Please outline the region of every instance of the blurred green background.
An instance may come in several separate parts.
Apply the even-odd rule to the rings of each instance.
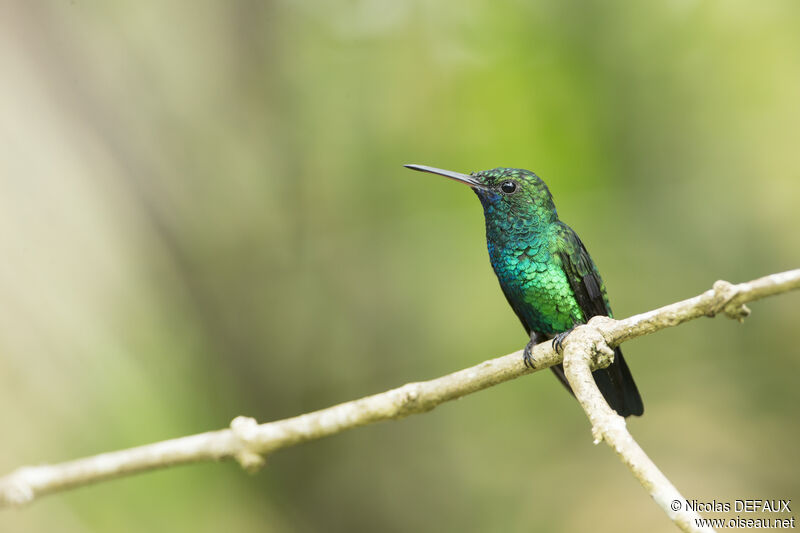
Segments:
[[[547,181],[564,220],[582,236],[605,278],[616,316],[623,317],[700,293],[718,279],[743,281],[800,265],[800,3],[787,1],[534,2],[282,1],[278,2],[5,2],[0,9],[0,473],[28,463],[55,462],[226,426],[239,413],[270,421],[436,376],[521,348],[527,341],[488,264],[479,202],[464,186],[402,169],[402,163],[422,163],[465,172],[500,166],[532,168]],[[0,512],[2,532],[429,531],[673,531],[671,524],[607,447],[592,445],[588,422],[579,407],[547,372],[483,391],[420,416],[371,426],[276,453],[259,475],[247,476],[233,463],[196,465],[136,476],[45,498],[25,509]],[[756,303],[746,324],[704,319],[625,344],[625,352],[646,403],[645,416],[628,424],[643,446],[689,499],[800,498],[798,298],[796,293]]]

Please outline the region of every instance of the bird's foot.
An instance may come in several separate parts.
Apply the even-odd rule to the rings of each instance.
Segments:
[[[535,368],[535,363],[532,355],[532,351],[536,343],[533,337],[526,346],[523,351],[523,361],[525,366],[532,369]]]
[[[560,333],[555,336],[552,340],[552,345],[554,349],[558,354],[562,354],[563,350],[563,343],[567,336],[572,332],[574,328],[570,328],[569,330]]]
[[[535,368],[535,362],[532,353],[535,346],[537,344],[542,340],[542,336],[536,332],[532,332],[531,334],[529,343],[526,346],[523,351],[523,361],[526,367],[531,369]]]

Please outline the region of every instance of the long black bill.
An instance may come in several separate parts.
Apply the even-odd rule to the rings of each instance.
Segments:
[[[486,187],[483,184],[472,176],[456,172],[423,165],[410,164],[406,164],[405,167],[413,170],[440,175],[459,182],[464,183],[472,187],[482,189]]]

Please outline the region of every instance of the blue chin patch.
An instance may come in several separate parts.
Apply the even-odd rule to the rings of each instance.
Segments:
[[[492,191],[483,190],[477,189],[473,189],[479,198],[484,207],[495,204],[501,199],[501,195]]]

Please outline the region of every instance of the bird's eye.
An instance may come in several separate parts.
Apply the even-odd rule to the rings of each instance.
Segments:
[[[508,180],[502,183],[500,187],[501,191],[506,194],[513,194],[517,189],[517,184],[513,181]]]

